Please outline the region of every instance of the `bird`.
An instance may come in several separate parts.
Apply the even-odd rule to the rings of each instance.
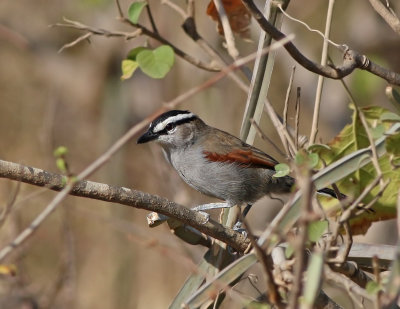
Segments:
[[[279,162],[269,155],[257,148],[246,143],[229,133],[208,125],[194,113],[186,110],[171,110],[160,115],[151,122],[145,133],[138,138],[137,143],[141,144],[153,141],[160,145],[167,160],[187,184],[196,190],[208,196],[214,197],[225,202],[219,203],[211,203],[198,206],[196,210],[202,211],[217,208],[248,205],[246,213],[255,202],[265,196],[272,194],[281,194],[290,193],[295,182],[294,178],[288,175],[281,177],[274,177],[275,167]],[[336,197],[334,190],[325,188],[318,192]]]

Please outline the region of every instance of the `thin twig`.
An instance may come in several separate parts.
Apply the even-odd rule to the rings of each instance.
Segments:
[[[361,202],[372,190],[380,181],[383,175],[379,175],[366,187],[365,188],[353,202],[341,215],[338,221],[340,223],[349,220],[353,213],[359,206]]]
[[[58,51],[58,53],[60,53],[64,51],[65,49],[70,48],[76,45],[82,41],[87,40],[94,34],[90,32],[87,33],[79,37],[75,40],[62,46]]]
[[[285,157],[285,153],[283,153],[277,145],[263,132],[254,119],[250,119],[251,124],[254,126],[257,132],[262,139],[270,143],[274,148],[281,156]]]
[[[12,208],[16,203],[16,199],[20,190],[20,188],[21,182],[18,182],[14,192],[12,192],[10,197],[7,203],[2,210],[0,214],[0,228],[2,227],[6,219]]]
[[[195,1],[193,0],[188,0],[187,3],[187,11],[188,17],[190,17],[194,18],[195,14]]]
[[[295,132],[294,136],[295,142],[296,151],[299,150],[299,135],[300,111],[300,107],[301,91],[301,87],[297,87],[296,101],[295,108]]]
[[[115,0],[117,7],[119,15],[119,17],[123,17],[124,16],[119,0]]]
[[[273,275],[271,270],[273,267],[271,257],[267,255],[265,251],[259,246],[255,237],[245,219],[242,214],[240,219],[243,224],[245,229],[246,229],[248,238],[249,238],[250,242],[253,247],[258,258],[262,265],[267,287],[267,296],[271,304],[275,305],[278,308],[283,308],[282,300],[277,288],[276,284],[275,284]]]
[[[179,6],[175,3],[169,0],[162,0],[161,3],[162,4],[164,4],[168,6],[179,14],[184,20],[189,17],[187,13]]]
[[[278,4],[278,7],[285,16],[291,20],[301,24],[307,28],[310,32],[315,32],[321,36],[324,40],[326,42],[333,45],[334,46],[341,49],[341,48],[345,45],[336,43],[329,39],[329,32],[327,36],[327,34],[326,30],[324,35],[321,31],[312,28],[304,22],[291,16],[283,9],[281,4]],[[328,8],[328,16],[332,11],[332,10]],[[329,18],[330,19],[332,18],[327,17],[327,23]],[[329,22],[329,26],[330,28],[330,24]]]
[[[153,33],[159,34],[159,31],[158,30],[152,14],[150,6],[150,3],[147,3],[146,8],[147,13],[153,30],[155,32]]]
[[[372,158],[372,162],[376,171],[378,176],[384,175],[383,174],[379,164],[379,160],[376,149],[374,140],[369,128],[367,121],[362,110],[357,107],[359,106],[356,106],[359,117],[362,123],[368,138],[369,142],[371,146]],[[382,188],[383,183],[383,179],[382,178],[380,183]]]
[[[397,214],[400,214],[400,191],[399,189],[397,196],[397,201],[396,206]],[[399,238],[400,240],[400,215],[398,215],[396,219],[397,229],[398,240]]]
[[[202,90],[211,86],[231,72],[239,68],[249,62],[253,60],[257,57],[257,52],[244,57],[237,60],[228,66],[224,68],[218,73],[205,82],[193,88],[181,95],[180,95],[173,100],[163,104],[168,108],[173,108],[177,99],[181,103],[194,94],[199,92]],[[281,47],[285,44],[286,40],[284,41],[279,41],[275,42],[267,48],[264,48],[262,52],[265,53],[275,50]],[[295,36],[288,36],[287,39],[293,39]],[[275,113],[276,120],[280,122]]]
[[[310,220],[310,216],[312,213],[312,208],[313,186],[310,178],[311,174],[309,168],[306,166],[296,166],[296,179],[302,193],[302,198],[301,213],[299,221],[299,234],[294,243],[295,252],[295,259],[294,272],[293,287],[290,295],[289,308],[294,309],[298,307],[299,296],[301,295],[303,284],[303,274],[305,266],[305,246],[307,241],[308,227]]]
[[[224,36],[226,40],[226,47],[230,56],[234,59],[238,59],[239,53],[237,49],[236,50],[235,42],[233,34],[228,17],[225,10],[223,3],[221,0],[213,0],[214,4],[219,16],[222,26],[224,32]]]
[[[294,142],[293,141],[291,136],[288,131],[283,125],[282,123],[277,116],[275,111],[272,106],[268,100],[269,99],[265,99],[264,104],[265,104],[265,108],[275,128],[281,139],[282,143],[283,144],[287,142],[289,146],[289,150],[292,157],[296,152],[296,147]]]
[[[114,31],[110,31],[102,29],[89,26],[77,21],[75,21],[65,18],[62,19],[66,22],[64,23],[58,23],[51,25],[50,26],[50,27],[54,27],[73,28],[79,30],[86,31],[94,35],[98,35],[108,37],[122,37],[128,40],[135,38],[142,34],[141,30],[139,29],[135,31],[131,32]]]
[[[318,79],[314,107],[313,117],[310,136],[309,144],[314,144],[315,142],[318,131],[318,125],[320,113],[321,100],[324,80],[324,76],[320,75],[319,74]],[[322,66],[326,66],[327,62],[328,54],[328,42],[330,42],[329,38],[332,20],[333,10],[335,0],[329,0],[326,21],[323,46],[322,49],[321,62],[320,62]]]
[[[283,116],[283,125],[287,131],[288,128],[287,125],[288,115],[288,111],[290,95],[294,78],[296,67],[297,66],[293,66],[292,69],[290,77],[289,82],[286,93],[284,105]],[[287,142],[283,143],[287,157],[290,157],[290,154]]]
[[[288,42],[285,46],[285,48],[294,60],[296,61],[305,68],[310,71],[332,79],[340,79],[352,73],[356,68],[367,71],[386,80],[390,83],[396,85],[400,85],[400,74],[389,70],[382,67],[373,62],[365,56],[352,49],[348,48],[345,49],[343,65],[339,67],[323,66],[310,60],[302,54],[292,42]],[[285,35],[266,20],[255,4],[253,0],[242,0],[249,11],[259,24],[263,30],[267,32],[276,40],[283,39]]]
[[[378,259],[375,255],[372,259],[372,265],[373,271],[375,278],[375,280],[378,286],[381,284],[380,275],[379,264]],[[374,305],[376,309],[379,309],[383,307],[381,307],[380,296],[382,295],[382,291],[378,291],[375,296]]]

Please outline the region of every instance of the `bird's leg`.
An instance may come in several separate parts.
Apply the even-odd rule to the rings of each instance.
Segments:
[[[254,204],[247,204],[242,213],[243,217],[247,217],[246,216],[250,210],[253,205]]]
[[[239,219],[234,226],[233,229],[243,234],[243,235],[247,237],[247,233],[243,227],[242,225],[243,225],[241,220],[239,217]],[[253,205],[254,204],[247,204],[242,213],[242,218],[244,219],[250,210]]]

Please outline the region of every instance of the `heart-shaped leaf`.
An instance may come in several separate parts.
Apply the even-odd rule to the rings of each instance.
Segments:
[[[174,62],[174,54],[173,50],[170,46],[164,45],[159,47],[152,51],[150,50],[143,50],[137,54],[136,59],[142,71],[149,76],[153,78],[159,79],[164,77],[170,70]]]
[[[127,56],[127,60],[128,59],[135,61],[137,60],[136,58],[139,53],[145,50],[149,50],[149,49],[145,47],[140,46],[135,48],[134,48],[131,50],[129,52]]]
[[[129,19],[132,23],[137,24],[141,13],[143,9],[147,4],[147,2],[145,1],[139,1],[137,2],[133,2],[130,6],[128,10],[128,13]]]

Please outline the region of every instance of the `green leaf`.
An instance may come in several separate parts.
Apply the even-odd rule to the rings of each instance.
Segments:
[[[392,154],[395,156],[400,156],[400,133],[397,133],[387,137],[385,147],[386,145],[386,148],[387,152]]]
[[[149,49],[145,47],[140,46],[135,48],[134,48],[128,52],[127,59],[135,61],[137,61],[137,59],[136,58],[139,53],[144,50],[149,50]]]
[[[315,168],[318,165],[319,161],[319,155],[316,153],[310,153],[308,154],[310,166],[311,168]]]
[[[325,232],[327,230],[328,226],[328,221],[324,220],[325,221],[317,221],[311,222],[308,226],[308,239],[312,242],[317,242]]]
[[[128,12],[129,19],[132,23],[137,24],[141,13],[143,9],[147,4],[147,2],[145,1],[140,1],[136,2],[133,2],[130,6]]]
[[[310,169],[314,168],[318,165],[319,159],[319,155],[316,153],[308,153],[304,151],[298,151],[300,152],[296,153],[295,159],[295,163],[300,166],[306,164]]]
[[[391,165],[389,153],[380,157],[379,162],[383,175],[383,179],[390,181],[388,186],[379,199],[373,206],[374,212],[364,213],[350,220],[351,229],[354,235],[365,233],[374,221],[386,220],[395,217],[396,213],[396,197],[398,189],[400,186],[400,169],[394,169]],[[358,113],[354,106],[350,106],[354,111],[352,118],[352,123],[346,126],[329,144],[331,152],[321,152],[320,156],[328,165],[338,160],[359,150],[370,146],[370,142],[367,135]],[[366,165],[342,179],[336,182],[341,192],[351,197],[359,196],[364,189],[377,175],[376,171],[372,163]],[[387,130],[393,125],[389,122],[381,122],[383,115],[388,113],[388,110],[380,107],[372,106],[361,109],[370,128],[375,127],[377,135],[381,135],[382,128]],[[379,185],[368,194],[362,202],[365,204],[369,203],[377,195],[380,190]],[[395,152],[395,143],[389,144]]]
[[[387,113],[383,113],[380,118],[382,120],[380,121],[395,122],[400,122],[400,115],[390,112],[385,112]]]
[[[394,89],[392,85],[388,85],[387,87],[386,85],[385,93],[387,97],[389,100],[397,110],[400,110],[400,93]]]
[[[307,159],[306,153],[305,152],[300,150],[300,151],[296,153],[295,158],[294,157],[295,164],[300,166],[304,164]]]
[[[130,78],[133,74],[139,65],[138,62],[132,60],[126,59],[122,61],[121,65],[122,73],[121,80],[125,80]]]
[[[383,134],[385,131],[385,126],[382,124],[378,124],[377,126],[371,129],[370,128],[372,135],[372,136],[374,140],[380,138]]]
[[[56,161],[56,165],[59,170],[64,173],[67,172],[67,165],[64,159],[62,158],[57,158]]]
[[[68,152],[68,151],[67,147],[63,146],[60,146],[56,148],[53,153],[54,156],[57,157],[65,156]]]
[[[305,283],[304,292],[302,299],[302,303],[308,305],[312,308],[319,291],[321,282],[322,271],[323,263],[323,257],[321,252],[319,253],[313,253],[309,262],[307,269],[307,279]]]
[[[152,51],[150,50],[144,50],[138,53],[136,58],[142,71],[149,76],[153,78],[159,79],[164,77],[170,70],[174,62],[174,54],[173,49],[167,45],[163,45]]]
[[[285,255],[286,259],[288,259],[292,258],[293,254],[294,254],[294,250],[293,245],[292,247],[289,243],[285,249]]]
[[[287,164],[281,163],[276,165],[275,164],[275,169],[276,173],[272,176],[278,178],[280,177],[283,177],[289,174],[290,172],[290,168]]]
[[[330,151],[331,149],[328,145],[322,144],[312,144],[314,145],[310,145],[307,149],[309,152],[318,153],[326,151]]]
[[[368,283],[367,281],[366,289],[367,293],[372,295],[378,293],[381,289],[382,291],[382,286],[376,282],[374,281],[369,281]]]

